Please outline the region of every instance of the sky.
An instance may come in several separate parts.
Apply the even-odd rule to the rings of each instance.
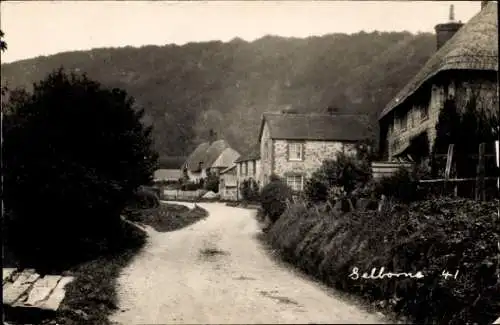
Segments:
[[[450,4],[454,5],[455,19],[466,22],[480,10],[480,1],[287,1],[96,1],[0,1],[0,27],[5,34],[8,50],[0,56],[3,63],[63,52],[104,47],[113,47],[176,44],[214,40],[229,41],[236,37],[251,41],[267,35],[274,35],[290,37],[304,37],[337,33],[348,33],[382,31],[434,32],[434,25],[448,21]]]

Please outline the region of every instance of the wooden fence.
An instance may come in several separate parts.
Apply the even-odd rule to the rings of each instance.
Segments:
[[[208,191],[204,190],[200,190],[193,191],[171,190],[164,190],[162,199],[165,200],[193,200],[197,199],[201,197]]]
[[[420,180],[420,183],[426,186],[434,187],[434,192],[436,186],[440,188],[442,194],[450,194],[455,196],[459,195],[468,197],[471,196],[478,200],[485,200],[491,197],[497,197],[500,188],[498,152],[498,141],[495,145],[496,154],[486,154],[486,143],[479,144],[478,149],[478,154],[469,155],[468,158],[477,160],[476,167],[476,173],[475,177],[459,177],[459,175],[452,175],[453,166],[456,163],[454,157],[454,144],[449,144],[447,155],[437,155],[434,157],[446,157],[446,162],[444,175],[440,178],[425,180]],[[489,168],[486,168],[486,159],[496,158],[496,162],[488,164]]]
[[[380,179],[384,177],[388,177],[395,173],[398,169],[403,167],[404,168],[411,169],[414,165],[413,163],[393,162],[372,162],[371,166],[372,168],[372,174],[374,179]]]

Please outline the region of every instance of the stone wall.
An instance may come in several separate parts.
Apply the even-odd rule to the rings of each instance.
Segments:
[[[276,175],[284,177],[290,174],[302,175],[309,178],[313,172],[319,168],[324,160],[329,159],[335,159],[336,154],[340,151],[345,150],[348,152],[353,152],[353,145],[349,144],[344,144],[340,142],[326,141],[304,141],[303,161],[288,161],[288,149],[286,140],[275,140],[274,145],[275,160],[274,164],[274,172]]]

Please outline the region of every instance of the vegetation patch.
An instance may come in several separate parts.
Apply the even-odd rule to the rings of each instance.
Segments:
[[[359,295],[386,311],[409,317],[413,322],[448,324],[479,323],[492,323],[500,313],[500,285],[495,273],[497,262],[497,243],[500,237],[500,222],[497,214],[499,201],[479,202],[463,199],[440,198],[412,203],[408,205],[397,205],[385,213],[379,213],[375,211],[342,213],[322,212],[299,205],[293,205],[277,220],[265,236],[266,241],[276,250],[280,257],[327,284],[338,289]],[[424,274],[424,278],[396,277],[377,279],[364,279],[360,276],[366,271],[369,275],[374,267],[378,275],[382,266],[386,273],[410,272],[414,274],[420,271]],[[351,276],[355,267],[358,271],[359,277]],[[443,276],[443,272],[450,273],[448,277]]]
[[[204,209],[198,206],[192,209],[182,205],[166,203],[160,203],[158,207],[148,209],[134,210],[129,210],[125,212],[125,216],[128,220],[151,226],[158,232],[165,232],[174,231],[183,228],[203,219],[208,216],[208,212]]]
[[[121,240],[116,247],[121,247],[120,249],[110,250],[102,253],[101,257],[78,265],[65,272],[66,275],[74,276],[75,280],[67,285],[65,297],[58,310],[55,319],[48,320],[43,324],[57,324],[62,325],[85,324],[100,324],[104,325],[111,324],[108,319],[109,315],[116,311],[118,302],[117,300],[116,281],[121,271],[141,249],[144,245],[146,241],[146,234],[135,226],[123,222],[121,236]]]

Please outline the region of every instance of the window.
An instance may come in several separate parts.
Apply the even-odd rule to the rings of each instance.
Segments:
[[[243,163],[240,163],[239,166],[239,172],[240,176],[243,176]]]
[[[253,172],[252,175],[255,176],[256,174],[256,161],[252,161],[252,167],[253,165],[252,172]]]
[[[293,175],[291,176],[287,176],[286,179],[287,185],[294,191],[298,192],[303,190],[303,176],[301,175]]]
[[[245,170],[244,168],[245,174],[243,175],[248,176],[248,162],[246,162],[248,161],[244,162],[245,166]]]
[[[299,161],[303,160],[303,144],[299,142],[292,142],[288,143],[288,151],[289,157],[288,157],[290,161]]]

